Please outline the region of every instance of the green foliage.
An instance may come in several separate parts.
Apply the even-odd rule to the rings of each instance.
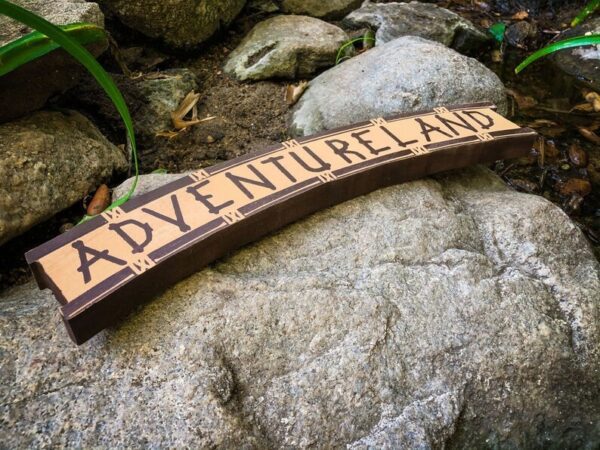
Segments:
[[[336,56],[335,64],[337,65],[344,60],[352,57],[345,52],[352,49],[355,43],[361,42],[364,48],[370,48],[375,41],[375,39],[372,33],[367,32],[366,34],[350,40],[346,42],[340,47]]]
[[[502,22],[498,22],[492,25],[491,25],[489,29],[488,30],[489,32],[497,42],[501,42],[504,40],[504,36],[506,28],[506,24]]]
[[[537,60],[542,57],[560,50],[576,47],[600,44],[600,35],[590,35],[588,36],[581,36],[567,39],[553,43],[535,52],[527,58],[516,67],[515,72],[517,74]]]
[[[127,138],[135,171],[135,179],[128,193],[111,204],[107,210],[120,206],[128,200],[135,190],[139,175],[137,152],[133,123],[126,103],[121,93],[111,77],[88,51],[75,39],[62,29],[56,26],[39,16],[25,9],[6,0],[0,0],[0,13],[24,24],[52,40],[56,45],[61,47],[70,54],[88,70],[102,87],[113,102],[125,125],[127,132]],[[8,50],[11,55],[16,55],[15,62],[21,60],[26,62],[29,42],[27,38],[14,48]],[[0,71],[4,63],[0,60]],[[33,51],[29,56],[35,55]],[[84,221],[90,218],[86,216]]]
[[[34,31],[4,46],[0,47],[0,77],[29,62],[34,60],[60,47],[57,43],[40,32]],[[63,31],[73,40],[77,41],[81,45],[86,45],[98,42],[106,42],[107,38],[106,33],[102,28],[93,24],[83,23],[77,23],[58,27]]]
[[[574,27],[581,23],[590,15],[596,10],[600,7],[600,0],[590,0],[589,2],[579,13],[571,22],[571,26]]]

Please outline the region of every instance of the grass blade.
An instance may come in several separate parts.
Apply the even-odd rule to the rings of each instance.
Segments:
[[[135,173],[135,179],[129,191],[126,195],[109,205],[108,210],[124,204],[134,192],[138,182],[139,172],[136,143],[133,124],[127,105],[121,93],[111,77],[85,48],[60,28],[35,14],[6,0],[0,0],[0,13],[5,15],[28,26],[38,32],[46,36],[60,46],[77,60],[91,73],[113,102],[125,125],[127,132],[127,139],[134,165]],[[88,219],[87,215],[84,220]]]
[[[61,46],[40,32],[34,31],[4,46],[0,47],[0,77],[27,63],[47,54]],[[61,26],[59,26],[70,38],[76,41],[81,45],[88,45],[97,42],[107,41],[107,36],[105,30],[97,25],[86,23],[78,23]]]
[[[532,63],[542,57],[560,50],[576,47],[600,44],[600,35],[591,35],[587,36],[581,36],[563,40],[551,44],[537,51],[528,57],[516,67],[515,71],[516,75]]]
[[[579,13],[571,22],[571,27],[574,27],[578,25],[582,22],[597,9],[600,7],[600,0],[591,0]]]

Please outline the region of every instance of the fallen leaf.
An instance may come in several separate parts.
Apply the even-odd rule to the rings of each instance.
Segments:
[[[570,196],[576,194],[584,197],[590,193],[592,189],[591,184],[588,180],[577,178],[572,178],[564,182],[557,183],[557,189],[560,194],[566,196]]]
[[[577,142],[573,142],[568,149],[569,158],[574,165],[578,167],[583,167],[587,165],[588,159],[587,153],[585,152]]]
[[[529,109],[535,106],[537,102],[534,98],[530,96],[526,96],[512,89],[507,89],[506,91],[516,102],[520,110],[524,110]]]
[[[581,135],[589,141],[594,143],[600,145],[600,136],[588,129],[583,127],[578,127],[578,131],[579,131]]]
[[[516,13],[511,17],[514,20],[522,20],[528,17],[529,15],[527,11],[520,11]]]
[[[588,112],[592,112],[594,111],[594,107],[592,104],[588,103],[583,103],[573,107],[570,111],[570,112],[577,111]]]
[[[192,90],[186,96],[175,111],[171,112],[171,117],[173,125],[176,130],[181,130],[186,128],[206,121],[212,120],[216,117],[213,116],[202,119],[197,119],[197,106],[200,96],[201,95]],[[184,120],[185,117],[191,110],[192,116],[190,120]]]
[[[110,191],[107,185],[103,184],[98,187],[95,193],[87,208],[87,216],[93,216],[97,215],[101,213],[109,206],[111,197],[110,195]]]
[[[588,91],[590,92],[585,93],[584,97],[587,102],[591,105],[592,105],[594,111],[596,112],[600,112],[600,95],[597,93],[593,91]]]
[[[155,136],[158,137],[166,137],[164,138],[172,139],[179,135],[179,132],[170,130],[164,130],[166,131],[161,131],[156,133]]]
[[[285,100],[289,107],[290,106],[294,105],[299,99],[307,88],[309,84],[307,81],[302,81],[296,85],[292,84],[287,85],[285,93]]]

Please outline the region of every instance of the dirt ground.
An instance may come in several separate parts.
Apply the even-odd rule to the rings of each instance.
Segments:
[[[108,16],[107,27],[120,47],[121,57],[132,71],[149,72],[171,68],[189,68],[196,75],[201,96],[198,106],[199,117],[215,116],[214,120],[194,126],[172,138],[158,138],[154,144],[140,149],[141,172],[148,173],[159,168],[174,173],[208,166],[287,139],[287,126],[290,110],[283,97],[287,81],[239,83],[224,74],[221,69],[227,57],[253,25],[266,16],[251,14],[240,17],[230,29],[215,37],[192,55],[170,55],[156,43],[124,27]],[[573,195],[563,195],[560,187],[570,179],[590,179],[585,170],[570,163],[569,148],[575,143],[585,152],[599,152],[598,148],[574,131],[579,124],[600,126],[600,115],[577,116],[563,113],[573,104],[581,103],[579,87],[568,81],[564,84],[549,83],[547,75],[540,69],[527,72],[525,76],[517,79],[512,72],[516,64],[528,53],[530,49],[507,49],[502,63],[492,63],[492,48],[481,60],[498,74],[509,88],[533,97],[542,108],[526,110],[514,106],[512,119],[522,125],[530,125],[542,119],[555,124],[537,129],[544,137],[544,155],[536,154],[518,161],[498,162],[492,166],[505,181],[515,189],[544,196],[560,206],[575,219],[600,254],[600,193],[597,185],[587,196],[573,199]],[[30,275],[23,256],[24,252],[60,233],[61,227],[76,221],[84,212],[84,204],[79,204],[0,248],[0,290],[27,281]],[[76,90],[54,102],[54,106],[74,108],[89,116],[115,144],[123,144],[125,134],[119,118],[108,102],[102,113],[79,98]],[[445,2],[447,6],[483,26],[505,17],[470,2]],[[573,9],[563,9],[557,12],[546,11],[537,19],[539,29],[552,32],[573,15]],[[119,72],[119,66],[114,56],[107,52],[100,61],[110,71]],[[539,40],[547,40],[556,35],[542,31]],[[561,113],[548,111],[548,105],[559,105]],[[127,81],[121,83],[127,100]],[[111,180],[113,186],[123,179]]]

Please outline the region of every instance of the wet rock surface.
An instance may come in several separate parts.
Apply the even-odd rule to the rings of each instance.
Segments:
[[[11,446],[181,446],[226,448],[337,447],[481,447],[520,448],[554,446],[592,448],[600,443],[598,392],[600,268],[579,230],[560,210],[542,198],[510,191],[488,169],[474,169],[388,188],[324,211],[287,228],[180,283],[119,325],[77,349],[69,340],[58,315],[58,305],[48,291],[41,292],[31,283],[0,295],[0,342],[3,378],[0,395],[4,445]]]
[[[353,10],[361,5],[362,0],[331,0],[327,1],[317,0],[281,0],[281,7],[282,11],[289,14],[297,14],[306,15],[331,20],[340,19]]]
[[[265,20],[256,25],[237,48],[232,52],[224,68],[225,72],[241,81],[274,78],[285,78],[292,79],[306,77],[312,75],[320,69],[326,68],[334,65],[338,48],[349,38],[342,29],[323,21],[312,17],[293,15],[282,15]]]
[[[564,50],[556,53],[552,58],[558,67],[563,71],[586,83],[593,89],[600,90],[600,45],[594,45]],[[558,40],[560,40],[588,34],[600,34],[600,17],[594,17],[576,27],[563,32]]]
[[[473,25],[470,21],[447,9],[439,7],[437,5],[413,1],[409,3],[392,2],[388,3],[374,3],[366,2],[361,8],[354,11],[344,18],[343,23],[348,26],[354,28],[368,27],[376,30],[376,45],[381,45],[402,36],[417,36],[444,44],[462,53],[472,53],[490,41],[489,37]]]
[[[75,85],[85,71],[67,53],[61,50],[55,50],[16,69],[0,78],[0,96],[2,103],[0,110],[0,123],[15,119],[43,107],[49,98],[65,91]],[[55,0],[51,1],[43,0],[18,0],[13,3],[27,8],[55,24],[60,25],[85,22],[104,27],[104,16],[96,3],[76,0]],[[5,16],[0,15],[0,47],[18,39],[29,33],[31,29]],[[88,46],[88,50],[95,56],[102,54],[108,47],[108,42],[104,40]]]
[[[117,172],[125,172],[127,165],[126,159],[121,151],[102,136],[92,123],[77,112],[58,112],[40,111],[24,119],[0,125],[0,244],[17,235],[77,202],[90,191]]]
[[[181,49],[196,47],[209,38],[216,32],[229,25],[244,7],[246,0],[205,0],[201,2],[194,0],[177,0],[166,2],[162,0],[101,0],[100,3],[109,9],[124,23],[130,27],[152,38],[159,39],[169,46]]]
[[[503,85],[496,75],[474,59],[466,57],[440,44],[417,37],[407,36],[392,41],[353,58],[327,71],[311,81],[309,87],[296,106],[291,119],[290,132],[295,135],[306,135],[320,131],[395,113],[410,112],[445,105],[490,101],[497,105],[501,113],[506,111],[506,99]]]

